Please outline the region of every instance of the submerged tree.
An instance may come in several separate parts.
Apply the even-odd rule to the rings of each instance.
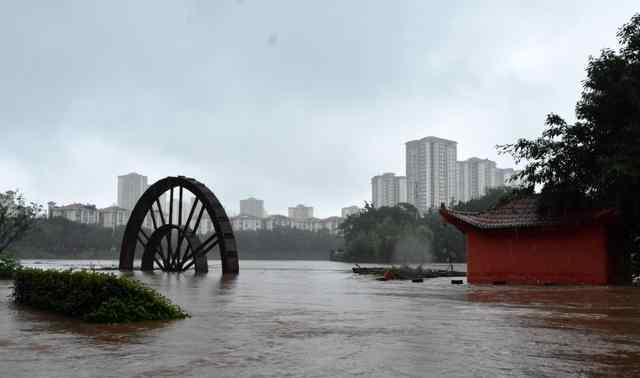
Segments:
[[[22,194],[14,191],[8,191],[4,193],[0,193],[0,255],[14,242],[21,238],[33,224],[36,218],[41,213],[41,207],[34,203],[26,203]]]
[[[546,117],[546,129],[539,138],[531,140],[521,139],[514,144],[498,146],[502,152],[510,153],[517,162],[525,160],[528,164],[518,177],[533,186],[538,185],[541,189],[543,206],[549,210],[558,211],[579,207],[616,207],[621,215],[627,250],[639,240],[640,228],[640,13],[636,15],[619,29],[617,35],[620,46],[619,50],[604,49],[598,57],[590,57],[587,67],[587,77],[583,84],[581,97],[576,106],[577,123],[570,125],[555,113]]]
[[[384,262],[428,262],[431,258],[431,242],[433,238],[431,230],[422,223],[420,213],[413,205],[402,203],[392,207],[385,206],[377,208],[367,203],[362,213],[350,216],[339,226],[345,242],[347,260],[365,262],[369,261]]]

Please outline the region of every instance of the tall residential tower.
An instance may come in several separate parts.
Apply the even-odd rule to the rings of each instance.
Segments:
[[[407,179],[403,176],[397,176],[393,173],[383,173],[385,174],[375,176],[371,179],[372,191],[372,203],[374,207],[395,206],[399,203],[407,202]]]
[[[131,211],[140,197],[148,187],[147,177],[136,173],[128,173],[130,174],[118,176],[117,185],[118,189],[117,196],[117,205],[122,208]]]
[[[425,212],[432,208],[438,208],[441,203],[448,204],[456,200],[457,196],[456,192],[457,180],[456,168],[457,154],[457,142],[445,139],[430,136],[417,140],[406,142],[406,161],[407,195],[408,202],[416,206],[421,212]]]
[[[473,157],[466,160],[457,162],[458,179],[457,200],[464,202],[484,196],[489,188],[499,187],[503,185],[503,179],[498,179],[498,172],[495,162],[488,159],[482,159]]]
[[[259,218],[264,218],[264,204],[263,200],[256,199],[256,198],[251,197],[247,199],[240,200],[240,215],[246,215],[253,216]]]

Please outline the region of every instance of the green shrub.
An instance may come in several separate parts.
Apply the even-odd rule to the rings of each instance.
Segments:
[[[0,256],[0,279],[12,279],[16,271],[20,268],[20,264],[14,257],[6,255],[2,255],[4,256]]]
[[[27,269],[21,269],[15,273],[14,284],[14,299],[16,303],[28,305],[39,309],[52,311],[91,322],[102,323],[119,323],[148,320],[164,320],[181,319],[190,316],[179,307],[152,289],[133,279],[125,277],[118,277],[108,274],[84,271],[80,272]]]

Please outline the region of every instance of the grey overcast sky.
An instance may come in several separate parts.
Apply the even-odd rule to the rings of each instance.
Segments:
[[[638,1],[389,1],[301,0],[99,1],[0,1],[0,190],[19,189],[32,201],[85,202],[104,207],[116,201],[116,176],[133,171],[147,175],[151,181],[177,173],[197,178],[209,186],[232,213],[238,212],[238,200],[251,195],[263,199],[268,213],[286,213],[287,207],[300,203],[314,206],[319,217],[338,215],[340,208],[370,199],[370,177],[387,171],[404,174],[404,142],[429,135],[458,140],[458,159],[474,156],[493,159],[502,167],[514,166],[510,158],[496,154],[495,146],[541,133],[545,114],[555,111],[571,120],[588,56],[598,54],[603,47],[616,47],[615,31],[640,8]]]

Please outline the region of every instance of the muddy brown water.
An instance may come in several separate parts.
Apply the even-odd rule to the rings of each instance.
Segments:
[[[426,279],[424,283],[375,281],[371,277],[352,275],[349,264],[321,261],[241,261],[241,274],[234,279],[221,279],[219,265],[212,264],[212,272],[203,276],[135,272],[135,277],[160,291],[191,313],[192,318],[180,321],[97,326],[13,305],[10,299],[10,281],[0,281],[0,377],[325,377],[348,376],[379,377],[522,377],[640,377],[640,289],[603,287],[527,287],[450,285],[450,278]],[[110,262],[64,261],[41,261],[37,266],[48,268],[114,264]]]

